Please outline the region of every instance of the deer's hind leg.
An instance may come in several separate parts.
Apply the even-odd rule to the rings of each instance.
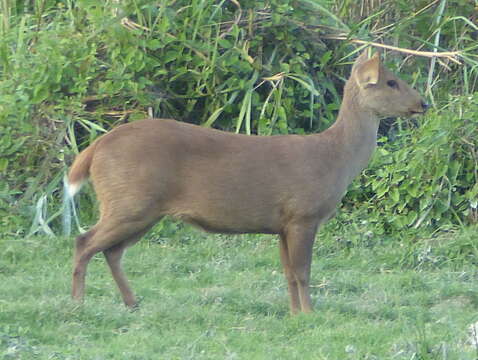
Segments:
[[[144,232],[142,232],[131,238],[113,246],[103,251],[105,257],[109,266],[112,275],[119,289],[125,305],[132,308],[137,306],[137,301],[129,285],[121,265],[121,260],[123,255],[126,248],[134,244],[140,240]]]
[[[134,221],[126,219],[122,221],[106,220],[103,218],[88,232],[77,237],[75,251],[73,268],[72,295],[73,299],[81,302],[84,299],[86,270],[89,262],[94,255],[103,251],[111,270],[113,276],[122,294],[125,303],[129,306],[134,306],[136,302],[125,277],[122,271],[120,261],[123,253],[128,244],[134,243],[151,227],[154,222],[141,220]]]

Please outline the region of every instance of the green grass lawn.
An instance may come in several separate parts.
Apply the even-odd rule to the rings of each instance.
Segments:
[[[288,295],[279,260],[277,239],[272,236],[230,236],[206,234],[186,228],[166,240],[153,234],[127,251],[123,264],[135,292],[141,299],[140,309],[132,312],[124,307],[102,255],[93,259],[88,269],[86,302],[80,306],[69,300],[73,240],[64,238],[0,238],[0,358],[5,359],[467,359],[477,359],[478,349],[469,339],[468,327],[478,320],[476,227],[431,236],[409,231],[391,238],[382,238],[355,228],[335,225],[321,231],[315,246],[312,273],[314,314],[291,317],[288,312]]]

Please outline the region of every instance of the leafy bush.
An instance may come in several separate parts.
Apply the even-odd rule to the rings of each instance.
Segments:
[[[348,206],[363,204],[367,207],[370,221],[383,225],[385,229],[396,231],[408,226],[418,227],[428,225],[435,227],[447,224],[460,224],[478,221],[478,157],[477,150],[478,128],[478,92],[472,96],[451,98],[445,108],[429,113],[418,127],[413,127],[391,143],[386,137],[379,140],[383,144],[376,152],[372,162],[359,181],[355,182],[347,197]]]

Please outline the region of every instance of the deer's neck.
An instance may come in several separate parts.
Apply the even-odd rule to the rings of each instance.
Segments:
[[[337,148],[337,153],[341,155],[341,165],[345,172],[345,177],[351,182],[353,178],[359,174],[367,165],[376,146],[379,119],[373,112],[366,110],[359,100],[359,90],[353,80],[349,80],[345,87],[343,100],[337,120],[330,129],[333,134]]]

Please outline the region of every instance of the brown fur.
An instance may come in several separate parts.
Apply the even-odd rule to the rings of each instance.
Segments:
[[[196,225],[208,231],[228,233],[265,233],[278,234],[280,238],[280,254],[289,288],[291,313],[312,311],[309,289],[310,268],[313,244],[318,227],[332,215],[351,181],[366,165],[375,147],[379,118],[383,116],[398,116],[424,112],[427,108],[420,95],[382,66],[377,55],[370,58],[364,53],[355,62],[351,76],[345,87],[343,102],[336,123],[323,133],[304,136],[293,135],[265,137],[234,134],[165,119],[149,119],[120,126],[100,138],[78,156],[71,169],[69,179],[73,185],[90,174],[100,205],[100,219],[91,231],[77,239],[73,279],[73,297],[79,300],[83,299],[86,267],[92,256],[98,252],[103,251],[126,304],[133,307],[136,300],[121,269],[120,260],[125,248],[134,243],[163,216],[169,215]]]
[[[80,184],[88,178],[90,174],[90,167],[95,148],[96,146],[96,142],[90,146],[79,154],[76,158],[69,172],[68,176],[68,180],[70,184]]]

